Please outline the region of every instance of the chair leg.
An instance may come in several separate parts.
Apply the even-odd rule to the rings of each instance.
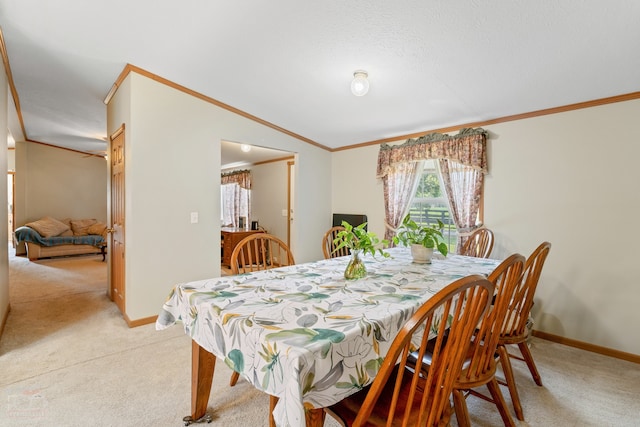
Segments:
[[[239,378],[239,373],[234,371],[231,376],[230,381],[230,386],[235,386]]]
[[[454,407],[457,420],[459,427],[470,427],[471,425],[470,418],[463,390],[458,389],[454,389],[452,393],[453,395]]]
[[[270,396],[269,413],[269,427],[276,427],[275,418],[274,420],[273,412],[275,407],[279,400],[279,398],[275,396]]]
[[[505,426],[510,427],[515,427],[515,423],[511,416],[510,412],[507,410],[506,403],[503,397],[496,379],[495,380],[495,376],[491,381],[487,383],[487,386],[502,418]]]
[[[505,378],[507,387],[508,387],[516,416],[519,420],[524,421],[524,416],[513,372],[508,351],[504,345],[499,345],[497,351],[498,349],[499,358]]]
[[[528,367],[535,382],[538,386],[542,386],[541,377],[534,362],[533,357],[528,347],[526,342],[522,342],[517,344]]]

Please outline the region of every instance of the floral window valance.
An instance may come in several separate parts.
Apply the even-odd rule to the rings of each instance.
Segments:
[[[459,131],[457,135],[452,136],[436,133],[428,134],[416,139],[410,139],[400,145],[381,144],[379,152],[377,174],[378,179],[386,176],[395,165],[402,163],[407,163],[430,159],[446,159],[453,160],[464,165],[481,171],[486,175],[487,171],[486,141],[488,132],[481,128],[466,128]]]
[[[242,188],[247,190],[251,190],[251,172],[248,170],[242,170],[240,171],[235,171],[227,173],[223,173],[221,176],[221,184],[227,184],[236,183]]]

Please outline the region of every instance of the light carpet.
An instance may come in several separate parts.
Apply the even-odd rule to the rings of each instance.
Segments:
[[[190,341],[180,326],[157,332],[153,324],[129,329],[117,308],[107,297],[106,266],[99,256],[69,257],[32,262],[12,255],[10,259],[10,299],[12,308],[0,344],[0,426],[180,426],[190,407]],[[640,365],[576,349],[539,339],[533,339],[532,350],[543,379],[543,388],[534,384],[524,363],[513,361],[527,422],[516,421],[517,426],[640,426]],[[213,419],[211,426],[267,426],[268,397],[243,380],[234,387],[227,386],[231,371],[218,361],[209,406]],[[501,426],[502,422],[493,405],[475,397],[467,399],[474,426]],[[334,427],[338,424],[328,416],[325,427]],[[505,400],[511,405],[508,391],[504,387]]]

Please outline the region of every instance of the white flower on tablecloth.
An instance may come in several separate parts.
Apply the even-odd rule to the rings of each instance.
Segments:
[[[365,341],[364,337],[359,336],[354,340],[341,343],[336,350],[337,354],[343,357],[343,364],[349,368],[354,368],[357,362],[362,362],[371,351],[372,349],[372,345]]]

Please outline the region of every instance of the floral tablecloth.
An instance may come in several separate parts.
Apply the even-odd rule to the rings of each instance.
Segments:
[[[186,333],[202,347],[240,373],[258,389],[280,398],[273,415],[278,426],[301,426],[305,424],[304,407],[326,407],[357,391],[371,382],[394,337],[407,319],[432,295],[456,279],[472,274],[489,274],[500,262],[496,260],[450,255],[445,259],[434,259],[432,264],[414,264],[406,248],[391,248],[392,258],[366,256],[367,278],[347,282],[343,276],[349,257],[343,257],[253,273],[178,284],[171,292],[156,322],[156,329],[161,330],[181,321]]]

